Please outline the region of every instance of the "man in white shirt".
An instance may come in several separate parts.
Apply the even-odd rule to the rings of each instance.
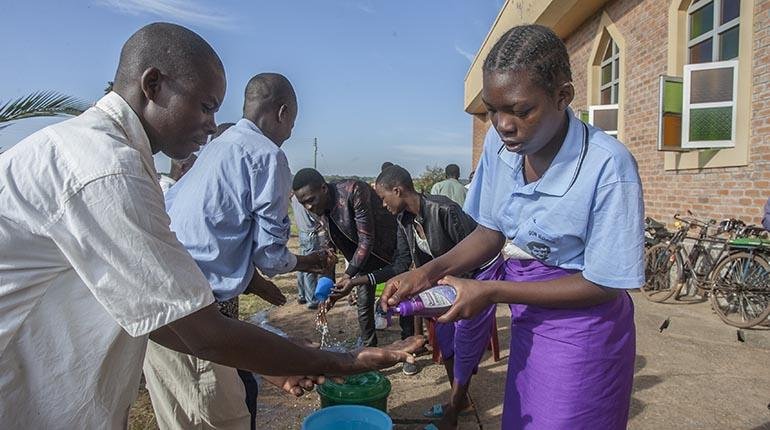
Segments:
[[[402,350],[366,349],[347,354],[333,354],[298,345],[250,325],[223,317],[213,303],[211,288],[189,254],[171,232],[151,154],[161,151],[174,159],[185,159],[215,131],[214,115],[225,94],[224,69],[215,51],[197,34],[174,24],[156,23],[144,27],[131,36],[122,49],[114,89],[83,115],[38,131],[0,156],[0,424],[8,429],[113,429],[126,427],[129,407],[137,392],[148,333],[157,343],[216,362],[269,375],[296,375],[347,374],[402,362],[420,342],[400,346]],[[297,396],[313,381],[300,377],[272,379]]]

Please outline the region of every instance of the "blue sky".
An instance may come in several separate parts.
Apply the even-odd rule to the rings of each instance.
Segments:
[[[217,50],[226,68],[228,86],[225,101],[217,117],[218,123],[240,119],[245,83],[256,73],[271,71],[285,74],[294,84],[299,100],[299,114],[292,138],[283,145],[293,171],[312,165],[312,139],[317,136],[319,144],[318,168],[325,174],[375,175],[385,159],[402,165],[417,175],[428,165],[459,164],[465,178],[471,167],[471,117],[463,111],[463,80],[472,59],[498,13],[502,0],[389,1],[357,0],[300,1],[104,0],[86,0],[77,2],[45,1],[5,2],[0,20],[0,40],[5,40],[0,71],[0,102],[38,90],[56,90],[91,102],[100,98],[107,81],[113,78],[121,45],[139,26],[156,21],[167,21],[185,25],[202,35]],[[8,147],[38,129],[60,119],[28,119],[0,131],[0,147]],[[167,170],[167,161],[158,160],[159,170]]]

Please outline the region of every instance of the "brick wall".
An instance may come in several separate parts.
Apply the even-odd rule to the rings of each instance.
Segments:
[[[657,151],[658,91],[658,78],[667,70],[668,0],[617,0],[606,4],[604,9],[626,40],[626,52],[621,52],[625,60],[626,79],[624,83],[626,100],[621,100],[625,121],[624,142],[636,157],[644,187],[647,214],[670,224],[675,212],[683,213],[688,209],[705,218],[737,217],[751,223],[760,223],[765,202],[770,195],[770,0],[755,0],[754,13],[752,112],[749,165],[744,167],[668,171],[664,169],[664,153]],[[587,67],[593,41],[599,29],[601,10],[569,36],[565,42],[570,53],[576,96],[572,104],[573,110],[586,109]],[[473,163],[477,162],[484,134],[489,124],[479,116],[473,116]]]
[[[664,169],[664,153],[657,151],[658,101],[658,78],[667,70],[668,2],[657,0],[618,0],[605,5],[604,10],[616,25],[626,41],[625,63],[626,79],[621,85],[625,85],[626,99],[621,101],[625,119],[624,142],[636,157],[644,187],[647,214],[665,222],[671,222],[673,213],[689,210],[705,218],[737,217],[752,223],[761,223],[763,207],[770,193],[770,0],[756,0],[754,13],[753,72],[751,134],[749,166],[741,167],[669,171]],[[593,40],[599,30],[600,12],[587,21],[565,40],[571,56],[574,83],[577,91],[576,98],[572,105],[574,109],[586,109],[586,73]]]
[[[472,115],[473,127],[472,133],[473,133],[472,139],[473,143],[472,152],[472,170],[476,167],[482,151],[483,147],[484,138],[491,124],[486,115],[483,114],[479,115]]]

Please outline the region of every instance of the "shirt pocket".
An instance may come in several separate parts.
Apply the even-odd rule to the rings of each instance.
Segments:
[[[514,244],[531,255],[538,260],[552,266],[557,266],[562,262],[560,258],[562,241],[561,235],[555,234],[545,229],[533,220],[531,220],[520,226],[516,235],[512,240]]]

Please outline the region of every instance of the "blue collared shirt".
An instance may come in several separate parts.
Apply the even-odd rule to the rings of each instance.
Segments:
[[[562,146],[544,175],[537,181],[530,183],[524,181],[522,156],[506,150],[496,130],[492,126],[485,138],[483,152],[463,208],[479,223],[491,229],[501,232],[517,246],[548,265],[581,271],[586,279],[599,285],[616,288],[638,288],[644,283],[643,234],[644,207],[641,183],[635,159],[623,144],[592,126],[585,126],[568,110],[569,128]]]
[[[291,175],[286,157],[281,149],[261,133],[255,124],[242,118],[238,123],[203,148],[192,169],[170,189],[166,196],[166,206],[171,219],[171,228],[193,257],[211,285],[217,301],[228,300],[242,293],[250,281],[255,267],[268,276],[289,272],[296,266],[296,258],[286,247],[290,230],[288,211]]]

